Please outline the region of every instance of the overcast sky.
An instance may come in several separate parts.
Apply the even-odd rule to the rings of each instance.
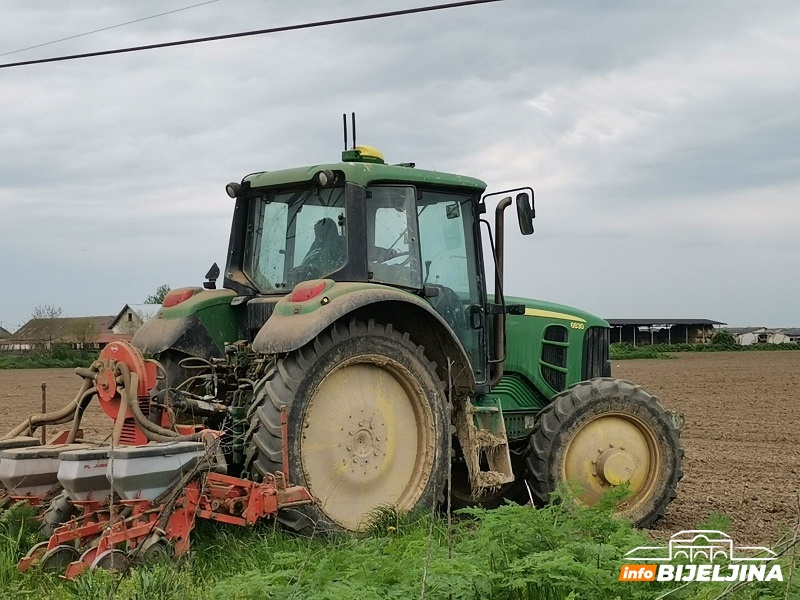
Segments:
[[[509,226],[506,291],[573,305],[606,317],[709,318],[735,325],[800,326],[800,5],[796,2],[543,2],[508,0],[499,3],[332,27],[55,64],[0,69],[0,324],[12,330],[28,319],[35,304],[62,306],[66,315],[115,314],[127,303],[139,303],[159,285],[199,285],[212,261],[224,265],[233,204],[223,187],[251,172],[339,160],[342,145],[341,113],[357,111],[360,142],[378,146],[390,162],[413,161],[420,167],[469,174],[487,181],[491,191],[526,184],[536,188],[536,234],[523,238]],[[280,1],[221,0],[193,9],[0,58],[8,62],[261,28],[432,4],[421,0]],[[89,1],[4,0],[0,25],[0,54],[193,4],[192,0]]]

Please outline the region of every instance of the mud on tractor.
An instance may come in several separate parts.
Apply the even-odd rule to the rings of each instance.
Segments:
[[[575,482],[580,503],[594,504],[613,486],[628,485],[629,495],[617,510],[638,525],[646,527],[662,516],[682,476],[679,418],[638,385],[611,377],[608,323],[590,314],[564,305],[504,295],[504,211],[513,203],[522,235],[533,234],[533,191],[530,187],[485,195],[486,184],[476,178],[418,169],[411,163],[388,165],[376,149],[354,144],[337,163],[251,174],[225,188],[235,204],[222,289],[216,287],[219,269],[213,266],[203,286],[169,291],[158,314],[139,328],[126,352],[135,356],[83,374],[100,399],[116,419],[113,440],[128,452],[167,452],[164,445],[205,441],[209,464],[222,463],[240,500],[230,518],[242,518],[242,507],[254,494],[246,482],[264,486],[263,494],[283,494],[261,516],[275,516],[286,528],[303,534],[362,529],[376,507],[393,506],[402,511],[437,505],[449,490],[453,504],[495,506],[505,501],[544,503],[561,482]],[[127,371],[148,377],[148,384],[129,398],[123,391],[138,383],[122,379]],[[494,263],[494,294],[489,293],[483,254]],[[485,218],[488,197],[499,197],[492,226]],[[223,505],[209,495],[198,500],[207,513]],[[151,505],[163,505],[166,488],[151,496]],[[64,510],[49,519],[57,523],[66,519]],[[33,432],[24,426],[8,438]],[[285,472],[298,486],[287,488]],[[0,455],[0,473],[8,460]],[[132,487],[147,480],[144,472]]]

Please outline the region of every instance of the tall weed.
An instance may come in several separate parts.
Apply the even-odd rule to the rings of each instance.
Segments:
[[[458,513],[450,532],[441,516],[424,511],[404,516],[388,509],[377,511],[367,532],[361,535],[347,535],[312,539],[291,537],[266,524],[251,528],[233,528],[210,522],[201,521],[193,534],[192,556],[180,565],[160,565],[133,568],[124,578],[95,570],[70,583],[36,571],[21,577],[11,568],[5,571],[0,597],[66,600],[80,600],[114,598],[118,600],[263,600],[363,600],[423,598],[430,600],[559,600],[646,600],[670,592],[668,600],[709,599],[718,597],[724,591],[724,583],[695,583],[679,589],[678,583],[622,583],[617,580],[627,551],[642,545],[654,545],[644,532],[635,530],[624,520],[613,516],[613,506],[625,496],[626,490],[616,490],[595,507],[577,506],[569,489],[564,488],[551,505],[538,509],[509,504],[494,510],[466,509]],[[748,583],[724,599],[800,598],[800,587],[796,581],[788,592],[785,583]],[[13,567],[26,544],[23,529],[9,529],[11,545],[5,555],[8,565]],[[704,525],[725,528],[725,517],[717,514]],[[783,573],[789,573],[788,560]]]

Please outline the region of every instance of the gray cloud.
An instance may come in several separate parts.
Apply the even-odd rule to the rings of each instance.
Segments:
[[[786,275],[797,271],[798,127],[798,10],[793,3],[577,3],[544,5],[512,0],[487,6],[153,52],[0,71],[0,267],[3,273],[0,322],[18,324],[36,303],[62,304],[68,314],[114,313],[126,302],[140,301],[163,281],[176,286],[198,282],[212,261],[224,262],[231,206],[223,185],[253,171],[337,160],[341,147],[340,112],[357,110],[360,141],[381,147],[388,159],[479,176],[495,190],[530,183],[537,189],[537,234],[531,238],[509,238],[508,285],[511,291],[574,304],[607,316],[697,316],[744,324],[799,325],[795,303],[800,284]],[[413,2],[277,2],[224,0],[204,7],[3,58],[15,60],[213,34],[411,6]],[[183,6],[149,0],[136,3],[7,3],[0,28],[1,52]]]

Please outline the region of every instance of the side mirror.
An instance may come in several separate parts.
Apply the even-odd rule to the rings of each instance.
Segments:
[[[517,213],[520,230],[523,235],[531,235],[534,231],[533,220],[535,217],[535,211],[533,207],[532,193],[530,197],[527,193],[519,193],[516,198],[516,203]]]
[[[219,267],[215,261],[211,267],[205,277],[208,280],[203,283],[203,287],[206,289],[216,289],[216,281],[220,275],[220,271]]]

